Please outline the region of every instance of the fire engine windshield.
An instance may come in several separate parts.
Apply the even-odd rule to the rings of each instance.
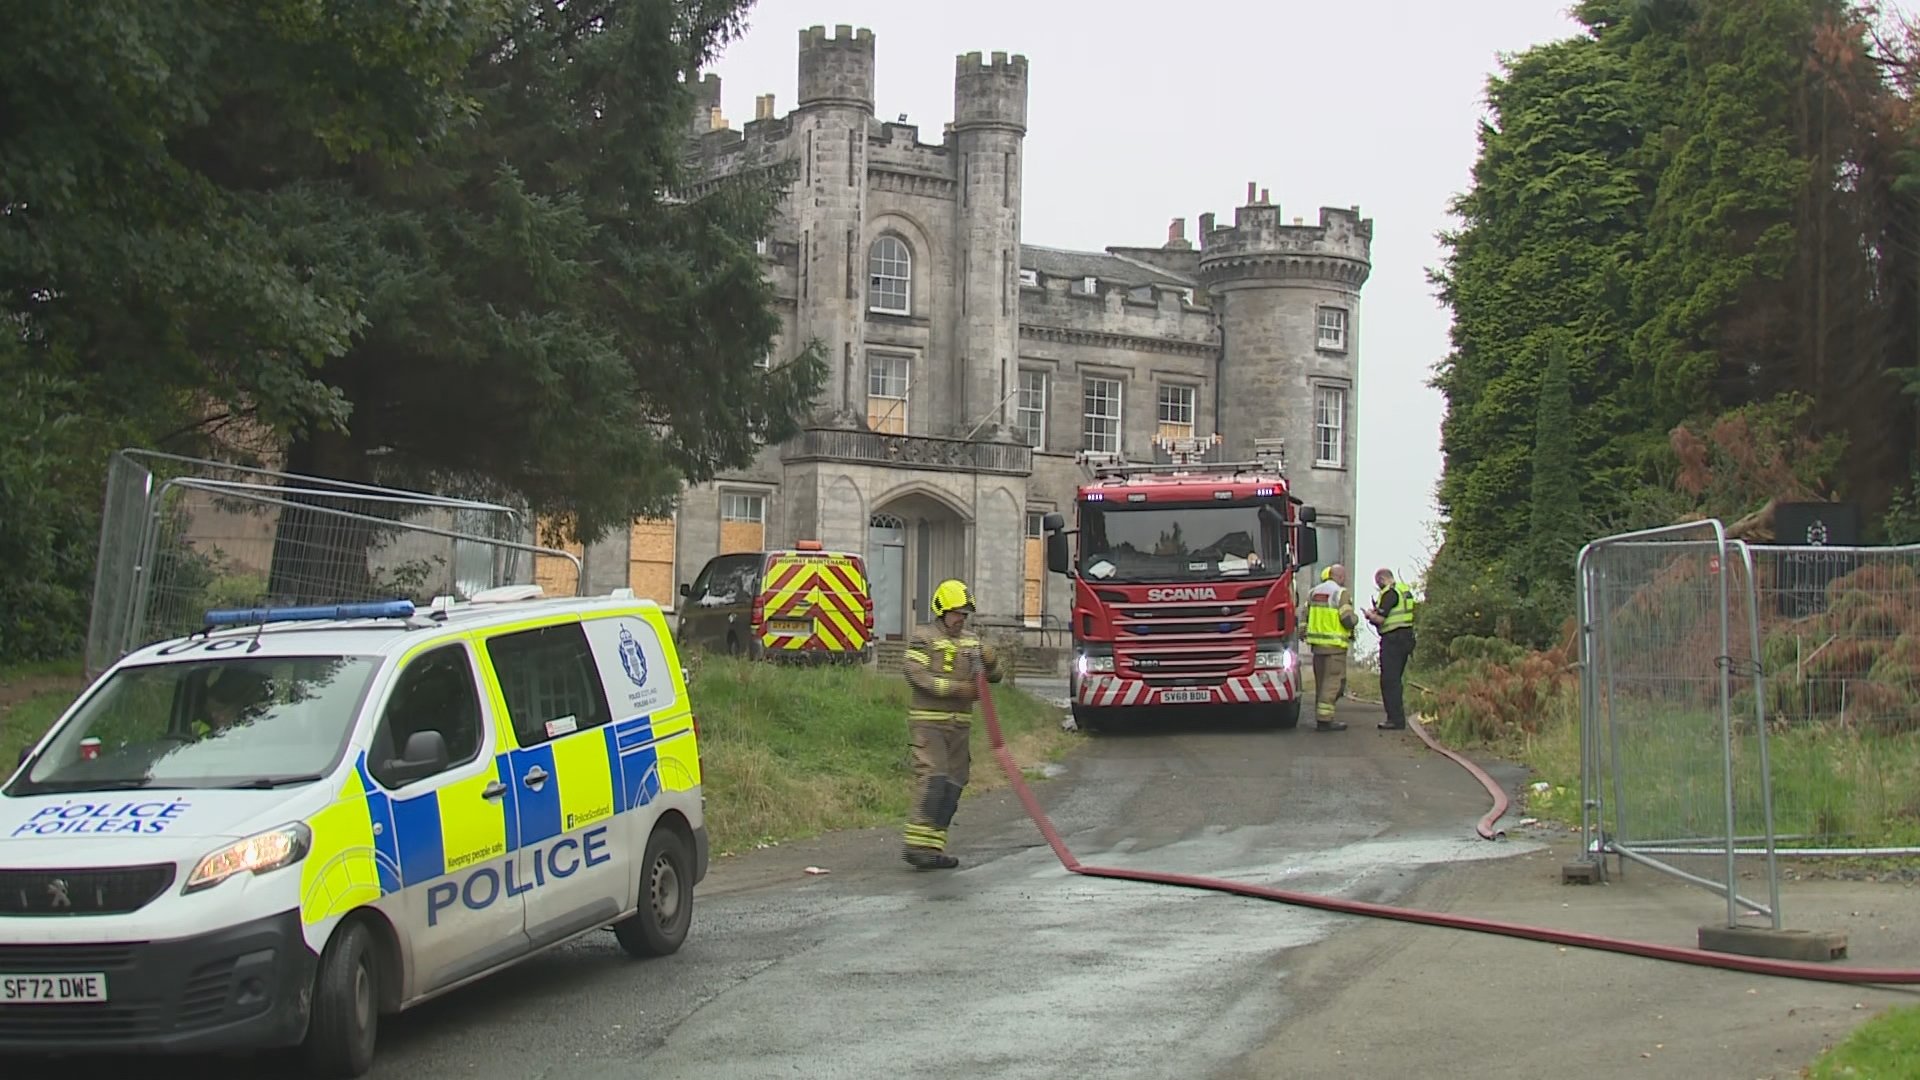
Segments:
[[[1089,579],[1119,582],[1214,580],[1224,577],[1274,577],[1286,567],[1283,519],[1275,510],[1256,504],[1210,504],[1193,505],[1105,506],[1086,504],[1082,508],[1079,542],[1082,574]]]

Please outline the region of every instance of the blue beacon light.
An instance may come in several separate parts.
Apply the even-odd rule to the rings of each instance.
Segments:
[[[205,624],[210,627],[258,624],[272,622],[399,618],[411,617],[415,612],[413,601],[403,600],[333,605],[318,605],[272,608],[213,609],[205,613]]]

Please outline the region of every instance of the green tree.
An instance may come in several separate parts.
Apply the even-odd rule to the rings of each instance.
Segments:
[[[1627,348],[1632,330],[1629,275],[1642,250],[1650,180],[1643,153],[1645,133],[1658,117],[1624,52],[1587,36],[1540,47],[1507,60],[1505,75],[1488,80],[1492,119],[1482,126],[1472,188],[1454,202],[1462,227],[1444,235],[1445,262],[1433,275],[1440,297],[1453,311],[1452,351],[1438,366],[1433,383],[1449,401],[1442,427],[1443,471],[1437,498],[1447,523],[1427,589],[1434,620],[1450,608],[1449,590],[1481,578],[1466,567],[1487,567],[1501,595],[1519,599],[1532,523],[1525,492],[1531,487],[1541,355],[1554,340],[1566,347],[1574,406],[1568,432],[1582,466],[1575,477],[1581,505],[1597,516],[1620,510],[1623,492],[1644,471],[1643,458],[1659,446],[1631,416]],[[1508,612],[1496,602],[1462,598],[1461,617],[1483,628]]]
[[[1916,337],[1914,211],[1897,187],[1903,126],[1881,119],[1890,94],[1867,51],[1862,12],[1839,0],[1586,0],[1575,9],[1586,33],[1511,57],[1488,86],[1493,118],[1482,129],[1472,188],[1455,202],[1462,227],[1445,237],[1446,261],[1434,277],[1454,314],[1453,347],[1434,378],[1447,399],[1439,500],[1447,525],[1428,592],[1428,623],[1474,632],[1505,621],[1523,636],[1550,636],[1567,599],[1540,591],[1563,576],[1572,536],[1669,523],[1703,508],[1709,490],[1694,483],[1699,454],[1679,455],[1693,430],[1713,432],[1714,452],[1730,463],[1766,459],[1776,445],[1860,448],[1836,467],[1831,452],[1802,456],[1881,505],[1904,476],[1914,429],[1912,407],[1890,399],[1889,359],[1906,364]],[[1568,423],[1550,421],[1559,377],[1540,370],[1565,347]],[[1794,390],[1809,394],[1811,407],[1778,405]],[[1734,485],[1749,500],[1783,494]],[[1832,491],[1825,474],[1799,489]]]
[[[682,484],[748,464],[763,445],[793,435],[824,380],[825,365],[811,343],[772,368],[761,368],[779,329],[772,288],[753,243],[767,233],[791,173],[783,168],[734,177],[693,192],[684,152],[694,100],[687,78],[741,28],[745,0],[616,0],[582,12],[576,5],[524,4],[493,43],[471,55],[460,84],[479,104],[474,116],[418,162],[325,172],[314,218],[340,223],[320,236],[319,262],[342,268],[363,301],[364,330],[325,370],[352,409],[342,425],[298,430],[288,456],[293,472],[516,496],[563,524],[564,538],[586,540],[671,507]]]
[[[1573,399],[1566,346],[1556,341],[1549,346],[1548,358],[1538,394],[1531,473],[1532,482],[1526,588],[1530,597],[1542,598],[1548,618],[1556,614],[1572,591],[1575,557],[1585,538],[1586,522],[1581,506],[1578,453],[1573,426]]]
[[[463,115],[471,103],[450,84],[478,42],[494,36],[502,0],[453,0],[429,6],[274,0],[252,3],[181,0],[69,0],[59,4],[11,4],[0,69],[0,302],[11,331],[0,342],[0,565],[0,659],[71,653],[82,635],[106,456],[128,442],[194,451],[208,416],[239,412],[271,422],[338,420],[346,404],[319,371],[364,324],[358,298],[339,275],[298,256],[307,232],[325,223],[306,213],[312,194],[285,170],[306,158],[368,166],[415,156]]]

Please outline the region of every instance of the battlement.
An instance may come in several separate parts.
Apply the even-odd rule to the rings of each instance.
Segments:
[[[716,74],[708,73],[695,77],[690,73],[684,81],[694,101],[689,121],[689,129],[695,138],[709,131],[726,125],[721,115],[722,93],[721,78]]]
[[[706,178],[714,178],[753,168],[763,167],[791,157],[788,146],[793,130],[793,121],[791,114],[748,122],[743,129],[720,128],[705,132],[696,143],[696,157]]]
[[[1000,128],[1024,135],[1026,128],[1028,96],[1028,61],[1024,55],[995,52],[986,60],[979,51],[958,56],[956,64],[953,130],[957,132],[982,128]]]
[[[1277,262],[1288,262],[1291,271],[1283,276],[1322,277],[1357,288],[1369,273],[1373,220],[1361,217],[1358,206],[1345,208],[1320,207],[1317,224],[1308,225],[1299,216],[1288,222],[1263,189],[1257,193],[1250,183],[1248,203],[1236,209],[1232,226],[1215,227],[1213,213],[1202,214],[1200,225],[1200,268],[1204,279],[1210,283],[1247,275],[1270,276]]]
[[[871,31],[863,28],[856,31],[849,25],[838,25],[829,37],[824,26],[816,26],[801,30],[799,36],[798,107],[836,106],[858,108],[871,113],[874,106],[875,40]]]
[[[1186,289],[1168,284],[1129,285],[1098,280],[1092,293],[1082,291],[1082,281],[1042,275],[1039,284],[1022,284],[1019,299],[1022,327],[1032,327],[1036,337],[1056,337],[1060,334],[1118,335],[1134,342],[1130,347],[1185,355],[1209,355],[1216,346],[1216,329],[1213,312],[1185,300]]]

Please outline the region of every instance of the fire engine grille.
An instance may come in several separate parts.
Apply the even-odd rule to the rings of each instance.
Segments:
[[[1255,643],[1252,631],[1254,600],[1237,598],[1213,602],[1123,603],[1114,606],[1116,674],[1164,686],[1204,685],[1251,672]]]

